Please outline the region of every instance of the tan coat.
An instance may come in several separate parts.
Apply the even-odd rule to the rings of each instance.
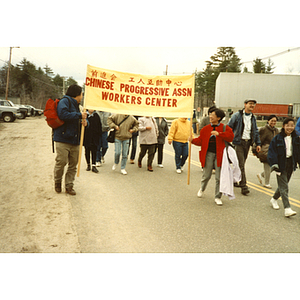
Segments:
[[[119,130],[116,130],[115,137],[117,139],[122,141],[130,139],[132,137],[132,133],[128,131],[132,128],[133,132],[137,132],[139,123],[138,122],[133,116],[129,115],[129,117],[119,126]],[[121,114],[112,114],[107,120],[107,124],[108,124],[110,128],[115,129],[121,122],[121,121],[127,117],[127,115]]]

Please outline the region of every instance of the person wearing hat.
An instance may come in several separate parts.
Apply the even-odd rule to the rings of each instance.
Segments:
[[[264,187],[271,189],[270,181],[271,169],[269,164],[267,160],[268,151],[271,141],[279,132],[278,128],[275,127],[276,123],[277,123],[278,119],[276,115],[270,115],[268,118],[267,124],[259,129],[259,133],[261,142],[261,151],[257,154],[256,155],[263,164],[263,169],[265,170],[261,173],[257,174],[258,181],[262,184],[263,184],[263,177],[265,182]]]
[[[239,163],[239,165],[241,172],[241,180],[238,186],[241,188],[241,193],[244,195],[248,195],[250,191],[247,185],[245,170],[245,165],[249,150],[251,145],[256,144],[256,152],[259,153],[261,149],[261,143],[257,126],[256,119],[252,112],[256,104],[256,100],[252,99],[246,99],[244,102],[244,109],[237,112],[233,114],[228,124],[232,129],[234,133],[234,138],[232,143],[234,144]]]

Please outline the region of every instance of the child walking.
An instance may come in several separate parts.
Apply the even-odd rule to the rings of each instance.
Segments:
[[[271,200],[270,199],[271,204],[274,209],[279,209],[279,206],[277,201],[281,195],[282,200],[285,211],[285,217],[296,215],[296,212],[291,209],[289,201],[288,192],[288,184],[294,170],[295,171],[297,166],[300,162],[300,139],[295,130],[295,121],[292,117],[287,117],[283,122],[282,128],[280,133],[273,138],[269,147],[268,156],[268,160],[271,167],[271,171],[275,170],[277,179],[278,186]]]

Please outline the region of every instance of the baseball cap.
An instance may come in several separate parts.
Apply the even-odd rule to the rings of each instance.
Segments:
[[[254,99],[249,98],[244,101],[245,104],[251,101],[252,103],[253,101],[256,105],[257,101]]]

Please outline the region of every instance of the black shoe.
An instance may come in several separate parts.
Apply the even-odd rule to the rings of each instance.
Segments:
[[[61,193],[62,189],[61,188],[61,182],[57,182],[59,183],[55,183],[55,190],[57,193]]]
[[[250,193],[250,191],[247,186],[246,187],[242,187],[241,193],[244,195],[246,195]]]
[[[242,186],[241,187],[239,183],[234,183],[234,187],[236,187],[241,188]]]
[[[76,195],[76,193],[74,189],[72,188],[66,188],[66,193],[72,195]]]
[[[88,164],[86,171],[90,171],[91,170],[91,166],[89,165]]]
[[[92,166],[92,172],[97,173],[99,172],[97,168],[94,166]]]

